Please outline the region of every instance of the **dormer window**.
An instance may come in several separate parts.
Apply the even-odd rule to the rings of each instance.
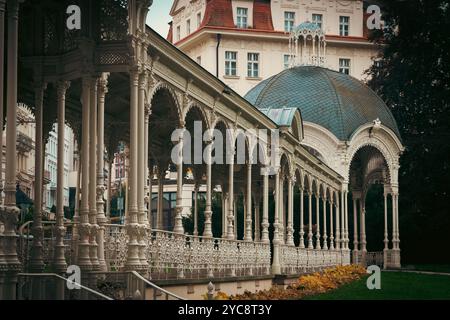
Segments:
[[[242,8],[238,7],[237,10],[237,28],[239,28],[244,29],[248,27],[248,9],[246,8]]]

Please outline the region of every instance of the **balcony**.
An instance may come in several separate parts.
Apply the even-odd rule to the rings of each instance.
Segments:
[[[44,172],[43,180],[43,184],[46,185],[50,183],[51,182],[50,171],[46,170]]]
[[[34,147],[33,141],[31,138],[24,134],[20,132],[18,132],[17,141],[17,152],[20,153],[27,153],[31,151]]]

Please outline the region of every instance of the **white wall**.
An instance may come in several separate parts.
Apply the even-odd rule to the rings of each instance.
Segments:
[[[245,37],[237,35],[223,35],[219,51],[219,78],[223,81],[239,94],[244,95],[261,81],[281,72],[284,68],[284,55],[289,53],[287,38],[272,39],[251,37]],[[350,75],[361,80],[365,79],[364,71],[372,65],[372,57],[376,57],[377,51],[372,47],[364,47],[352,44],[336,44],[328,42],[327,45],[327,67],[334,70],[339,70],[339,58],[350,58]],[[185,52],[194,60],[201,55],[202,66],[214,75],[216,74],[216,47],[217,43],[215,35],[212,34],[193,44]],[[260,53],[260,79],[255,79],[247,78],[247,53],[250,52]],[[225,51],[235,51],[238,53],[237,62],[237,77],[225,77]]]
[[[295,12],[295,26],[306,21],[312,21],[312,14],[323,14],[323,29],[327,35],[339,35],[339,16],[350,16],[350,25],[349,36],[363,36],[363,6],[362,1],[349,0],[345,1],[317,0],[272,0],[271,3],[272,17],[275,30],[280,31],[284,31],[284,11]]]
[[[180,27],[181,35],[181,39],[188,36],[187,29],[187,20],[191,20],[190,27],[190,33],[196,32],[197,28],[197,14],[200,12],[202,21],[205,13],[206,5],[206,0],[199,0],[193,3],[189,0],[180,0],[176,9],[175,12],[184,6],[185,8],[173,17],[173,41],[176,42],[178,41],[177,36],[177,27]]]

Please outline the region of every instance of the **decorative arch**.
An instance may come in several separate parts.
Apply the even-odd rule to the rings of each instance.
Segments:
[[[209,119],[205,111],[205,108],[201,104],[194,100],[191,100],[188,104],[186,108],[182,111],[181,121],[186,122],[186,119],[190,111],[194,110],[194,109],[198,111],[201,116],[202,120],[206,125],[206,128],[202,128],[205,130],[203,131],[208,130],[211,128]]]
[[[285,174],[285,176],[291,177],[292,175],[293,170],[292,161],[290,155],[286,152],[282,152],[280,159],[281,173],[284,174]],[[288,170],[284,171],[283,172],[283,167],[286,166]]]
[[[301,142],[302,140],[303,142],[304,136],[303,119],[301,115],[301,111],[298,109],[297,109],[294,115],[291,126],[292,132],[296,139],[297,139]]]
[[[163,90],[167,90],[167,91],[171,97],[176,107],[178,118],[180,121],[184,119],[183,116],[183,112],[180,101],[179,100],[176,93],[175,89],[167,83],[163,81],[158,81],[154,87],[149,90],[149,93],[147,97],[147,103],[149,106],[149,110],[151,114],[153,107],[153,101],[155,96],[159,91]]]
[[[366,124],[355,131],[349,144],[350,146],[347,151],[347,156],[348,164],[345,172],[347,181],[349,180],[351,163],[357,152],[364,147],[371,146],[377,149],[383,156],[387,164],[390,176],[391,176],[391,183],[397,184],[398,178],[399,156],[403,153],[404,148],[397,136],[388,128],[382,125],[377,126],[376,124]]]

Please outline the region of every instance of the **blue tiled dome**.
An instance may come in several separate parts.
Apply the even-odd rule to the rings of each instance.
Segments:
[[[270,78],[263,81],[247,93],[245,98],[263,112],[268,109],[281,108],[296,108],[300,109],[304,121],[318,124],[332,132],[339,140],[344,141],[349,140],[352,134],[361,126],[379,119],[383,125],[389,128],[400,138],[400,136],[396,122],[391,112],[385,103],[367,86],[360,81],[348,75],[316,66],[303,66],[288,69]]]
[[[304,30],[316,31],[320,31],[321,29],[319,25],[315,23],[307,21],[308,22],[304,22],[299,25],[295,27],[294,27],[293,31]]]

